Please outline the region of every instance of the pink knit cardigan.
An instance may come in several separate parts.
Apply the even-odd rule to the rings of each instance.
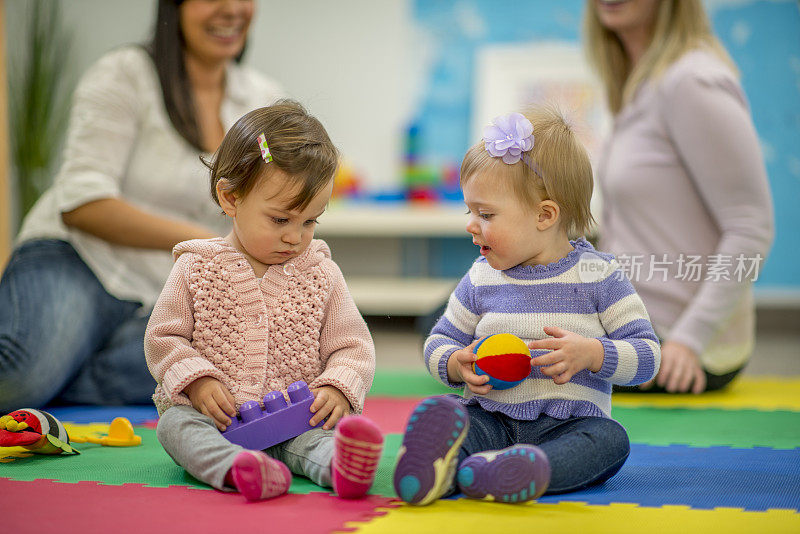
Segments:
[[[311,388],[330,384],[342,391],[356,413],[360,413],[374,376],[375,352],[370,334],[349,293],[340,270],[332,260],[328,246],[322,240],[314,240],[302,255],[283,264],[270,266],[262,278],[257,278],[245,257],[222,238],[181,242],[172,250],[176,262],[152,313],[145,335],[145,353],[148,367],[158,383],[153,398],[159,413],[176,404],[191,405],[182,389],[201,376],[213,376],[226,385],[235,399],[237,408],[247,400],[261,401],[265,394],[274,390],[284,391],[296,380],[305,380]]]

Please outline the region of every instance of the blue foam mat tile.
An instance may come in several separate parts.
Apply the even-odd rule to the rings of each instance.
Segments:
[[[632,443],[630,456],[618,473],[604,484],[568,494],[544,496],[538,502],[582,501],[591,504],[636,503],[642,506],[685,505],[699,509],[712,509],[718,507],[742,508],[749,511],[763,511],[773,508],[800,510],[800,449],[778,450],[767,448],[737,449],[725,447],[700,448],[681,445],[662,447]]]
[[[61,421],[78,424],[99,423],[110,423],[115,417],[125,417],[134,425],[158,419],[158,414],[154,406],[150,405],[132,406],[55,406],[42,408]]]

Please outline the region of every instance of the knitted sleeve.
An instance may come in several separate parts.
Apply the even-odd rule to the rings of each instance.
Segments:
[[[660,347],[658,339],[649,320],[649,316],[641,299],[630,282],[616,264],[607,277],[598,283],[598,314],[600,322],[607,335],[599,338],[604,347],[604,359],[600,372],[591,374],[617,385],[636,385],[652,379],[656,374],[660,365]]]
[[[190,404],[187,396],[181,392],[191,382],[202,376],[211,376],[225,382],[224,374],[198,353],[191,345],[194,323],[192,308],[192,298],[188,285],[188,270],[192,260],[192,254],[183,254],[178,258],[154,307],[145,332],[144,347],[146,360],[150,372],[172,402],[180,404]]]
[[[476,327],[479,317],[474,301],[474,286],[468,272],[462,279],[450,297],[445,313],[438,321],[432,330],[424,345],[424,356],[427,367],[431,374],[445,384],[454,388],[464,387],[464,383],[454,383],[449,381],[447,371],[447,364],[452,353],[467,346],[473,342]]]
[[[325,270],[331,280],[331,292],[327,302],[320,335],[320,355],[324,364],[324,371],[310,384],[311,388],[327,385],[331,385],[342,391],[350,403],[355,413],[362,413],[365,398],[372,384],[375,370],[375,348],[369,331],[350,294],[343,276],[337,265],[331,260],[325,262]]]

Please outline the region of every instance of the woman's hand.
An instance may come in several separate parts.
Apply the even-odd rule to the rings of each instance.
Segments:
[[[343,393],[338,389],[329,385],[312,389],[315,399],[309,410],[314,414],[308,423],[311,427],[315,426],[327,417],[327,420],[322,428],[326,430],[332,429],[341,417],[351,413],[351,405]]]
[[[544,332],[553,337],[529,342],[528,347],[533,350],[551,350],[552,352],[531,359],[531,366],[542,366],[541,372],[547,376],[553,377],[554,383],[561,385],[566,383],[577,373],[585,369],[595,372],[600,372],[604,358],[604,349],[602,343],[597,339],[585,337],[558,327],[545,327]]]
[[[183,390],[190,400],[194,409],[211,418],[220,431],[224,431],[231,422],[230,417],[236,416],[235,400],[225,385],[214,377],[203,376],[190,383]]]
[[[447,363],[448,377],[452,382],[464,382],[472,392],[481,395],[486,395],[493,387],[485,383],[489,381],[489,376],[485,375],[477,375],[473,369],[473,364],[477,359],[477,355],[473,352],[474,348],[481,340],[476,340],[465,348],[454,351],[450,356]]]
[[[667,392],[674,393],[688,392],[691,385],[691,393],[698,394],[704,391],[706,387],[706,377],[705,372],[700,364],[698,356],[687,346],[677,342],[667,341],[662,344],[661,351],[661,362],[660,369],[655,379],[641,385],[639,389],[646,390],[651,388],[654,382],[659,386],[665,388]]]

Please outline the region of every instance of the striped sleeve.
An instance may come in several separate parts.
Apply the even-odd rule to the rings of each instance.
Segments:
[[[660,344],[651,324],[645,306],[630,282],[620,269],[612,270],[608,277],[599,282],[598,311],[600,321],[607,335],[599,338],[604,348],[604,360],[600,371],[593,375],[618,385],[634,385],[643,383],[655,377],[660,365]]]
[[[454,388],[463,387],[463,383],[453,383],[448,380],[447,363],[452,353],[467,346],[473,341],[476,326],[479,318],[474,302],[474,288],[468,272],[462,279],[450,297],[445,312],[433,328],[424,345],[424,355],[427,368],[432,375],[447,385]]]

